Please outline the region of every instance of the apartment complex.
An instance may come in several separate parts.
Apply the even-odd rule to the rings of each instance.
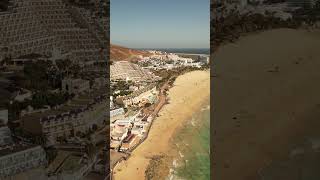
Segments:
[[[126,61],[117,61],[119,62],[114,62],[110,67],[110,74],[111,80],[124,80],[141,81],[139,82],[148,81],[152,81],[156,80],[156,76],[148,70],[142,68],[136,64]]]
[[[47,162],[46,158],[46,154],[44,150],[41,146],[29,144],[17,139],[12,137],[11,131],[7,125],[8,119],[8,109],[1,109],[0,112],[0,179],[2,179],[13,176],[19,173],[24,172],[30,169],[39,167],[45,165]]]
[[[125,112],[123,108],[116,108],[118,109],[114,109],[110,111],[110,116],[111,120],[114,118],[125,114]]]
[[[11,137],[11,133],[10,129],[6,126],[0,126],[0,146],[2,146],[10,144],[13,142]]]
[[[36,135],[44,135],[47,139],[49,144],[56,144],[57,138],[73,136],[82,133],[87,133],[88,131],[94,124],[101,127],[106,117],[105,107],[107,106],[106,95],[101,92],[106,91],[106,89],[90,94],[82,95],[55,109],[51,109],[43,112],[29,114],[21,118],[21,124],[23,129],[26,133],[30,133]]]
[[[108,33],[104,32],[104,28],[99,21],[107,20],[103,17],[97,17],[89,10],[82,8],[73,6],[62,0],[12,0],[12,5],[8,7],[8,10],[0,12],[0,61],[6,58],[14,58],[32,53],[51,56],[54,49],[56,49],[63,54],[66,54],[71,60],[85,63],[89,61],[93,62],[106,59],[107,51],[106,38]]]
[[[115,100],[120,104],[124,105],[124,107],[135,106],[136,106],[140,107],[146,103],[150,103],[153,104],[157,99],[158,91],[155,84],[149,84],[149,85],[143,88],[133,92],[132,94],[126,96],[120,97],[119,97]]]
[[[0,179],[14,175],[25,171],[34,168],[45,165],[47,162],[46,158],[46,154],[44,150],[41,146],[24,144],[25,143],[16,143],[14,144],[0,147]]]

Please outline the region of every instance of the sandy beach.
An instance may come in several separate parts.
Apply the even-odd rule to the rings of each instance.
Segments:
[[[214,180],[224,179],[251,180],[261,179],[259,172],[271,163],[276,163],[288,157],[288,155],[296,145],[304,142],[306,137],[310,136],[319,135],[320,115],[320,86],[318,82],[320,78],[320,31],[309,32],[305,30],[278,29],[254,34],[243,37],[235,43],[225,45],[219,48],[213,57],[215,77],[210,80],[214,89],[212,96],[214,98],[213,126],[212,130],[215,134],[211,140],[214,150],[212,167]],[[298,178],[294,175],[276,179],[285,179],[292,180]]]
[[[169,157],[175,153],[172,149],[173,146],[172,139],[175,133],[182,124],[187,122],[195,111],[199,109],[201,104],[210,97],[210,71],[192,71],[178,77],[174,83],[174,85],[169,91],[169,104],[165,105],[152,125],[148,138],[134,150],[131,156],[127,161],[123,161],[117,165],[114,171],[114,176],[115,180],[125,180],[130,179],[135,180],[140,180],[145,179],[145,171],[152,157],[159,155],[165,155],[168,164],[162,164],[160,168],[157,170],[158,176],[166,176],[169,172],[169,166],[172,165],[172,158]]]

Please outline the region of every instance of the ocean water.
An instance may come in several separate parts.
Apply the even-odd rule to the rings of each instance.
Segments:
[[[209,102],[206,102],[202,108],[199,112],[195,112],[191,120],[182,127],[177,133],[174,139],[174,143],[176,148],[177,154],[173,162],[172,167],[170,170],[170,175],[168,179],[173,180],[194,180],[192,179],[201,180],[210,180],[210,109]]]

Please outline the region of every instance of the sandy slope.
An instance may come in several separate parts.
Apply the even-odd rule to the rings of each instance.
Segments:
[[[304,137],[317,132],[320,124],[320,83],[320,32],[309,32],[302,30],[295,30],[281,29],[251,35],[243,38],[235,44],[229,44],[221,47],[213,57],[215,73],[217,77],[212,78],[214,111],[213,116],[213,130],[217,134],[211,139],[214,146],[213,178],[217,180],[227,180],[231,179],[244,180],[258,179],[257,172],[269,163],[285,157],[294,145],[301,142]]]
[[[193,71],[178,77],[175,82],[173,87],[169,91],[170,104],[166,105],[159,113],[160,116],[155,121],[150,132],[149,136],[146,141],[139,146],[132,154],[130,158],[117,166],[115,170],[115,180],[125,180],[129,179],[134,180],[141,180],[145,178],[145,170],[148,165],[150,157],[164,153],[168,155],[170,150],[171,145],[170,141],[176,129],[184,122],[190,120],[192,113],[199,108],[203,101],[210,97],[210,79],[208,71]]]

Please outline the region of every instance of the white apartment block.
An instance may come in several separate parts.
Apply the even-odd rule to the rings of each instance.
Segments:
[[[210,56],[200,56],[200,62],[204,64],[208,64],[210,61]]]
[[[9,177],[28,170],[30,169],[39,167],[45,165],[47,162],[46,158],[46,154],[43,148],[40,146],[29,145],[21,143],[14,143],[16,144],[12,144],[9,146],[0,146],[0,179]]]
[[[146,102],[153,103],[156,101],[156,98],[158,94],[158,90],[157,90],[156,86],[151,84],[147,87],[134,92],[131,94],[125,97],[121,98],[122,99],[121,102],[125,107],[132,106],[140,106],[141,104]]]
[[[70,94],[76,94],[88,92],[90,88],[90,82],[88,80],[78,79],[66,78],[62,80],[62,91],[67,92]]]
[[[125,114],[125,112],[123,108],[120,108],[112,110],[110,112],[110,118],[112,118],[116,116],[123,115]]]
[[[111,129],[110,134],[111,140],[116,141],[117,141],[121,142],[127,135],[128,131],[128,127],[120,125],[116,125]]]
[[[28,90],[24,89],[21,90],[17,92],[19,93],[14,97],[14,100],[21,102],[25,101],[26,99],[30,99],[31,101],[32,97],[32,92]]]
[[[82,95],[77,98],[58,108],[49,110],[41,113],[35,113],[27,115],[21,118],[21,125],[24,131],[31,134],[38,135],[45,135],[48,144],[55,144],[58,137],[67,137],[76,135],[78,132],[85,133],[95,124],[100,128],[103,124],[103,123],[106,118],[106,113],[105,109],[107,105],[106,95],[93,95]]]
[[[148,81],[154,81],[156,78],[156,76],[146,69],[144,69],[137,65],[130,62],[124,61],[117,61],[119,62],[114,62],[110,67],[110,74],[111,80],[124,80],[141,81],[139,82]]]
[[[0,125],[3,124],[1,125],[6,125],[8,121],[8,109],[0,109]]]
[[[11,133],[10,129],[6,126],[1,126],[0,129],[0,146],[2,146],[10,144],[13,142],[11,137]]]

